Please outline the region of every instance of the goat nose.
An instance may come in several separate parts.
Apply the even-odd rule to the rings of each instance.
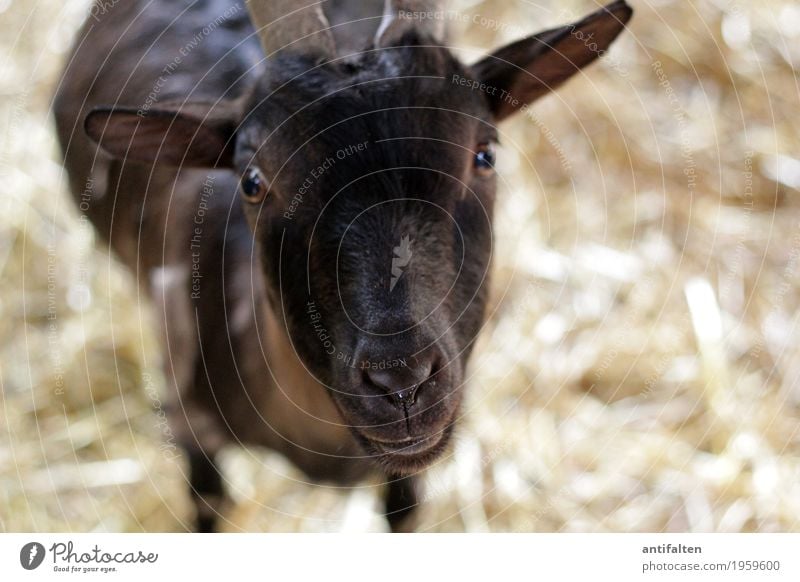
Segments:
[[[366,383],[375,387],[379,391],[385,393],[396,406],[402,408],[407,408],[415,404],[417,392],[421,385],[430,378],[433,367],[433,361],[429,358],[407,358],[408,365],[403,365],[403,360],[397,360],[390,362],[393,364],[400,363],[392,367],[372,363],[364,370]]]

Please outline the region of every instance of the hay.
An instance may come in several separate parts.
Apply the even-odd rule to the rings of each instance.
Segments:
[[[501,176],[492,314],[472,363],[468,407],[452,452],[428,472],[421,531],[800,531],[800,345],[798,292],[800,163],[797,68],[800,64],[800,9],[792,0],[757,3],[718,0],[634,2],[637,11],[631,30],[592,72],[536,105],[534,115],[502,125]],[[158,351],[147,306],[137,304],[132,278],[94,246],[92,235],[69,204],[48,112],[53,85],[70,38],[87,9],[86,0],[21,2],[2,5],[0,91],[3,126],[0,229],[0,529],[7,531],[168,531],[185,529],[192,514],[183,486],[185,466],[165,448],[158,410],[160,381]],[[275,453],[230,448],[221,460],[235,504],[226,510],[226,530],[293,531],[383,530],[386,526],[377,515],[380,482],[345,490],[302,483],[304,477]],[[470,20],[453,22],[455,44],[478,50],[588,11],[594,2],[463,1],[463,14],[491,17],[508,26],[490,27]]]

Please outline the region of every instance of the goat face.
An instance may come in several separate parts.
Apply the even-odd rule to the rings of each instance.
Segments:
[[[491,155],[496,136],[486,99],[480,92],[459,90],[450,80],[470,75],[445,49],[427,46],[413,32],[402,39],[400,48],[366,54],[362,61],[341,68],[276,58],[255,95],[270,97],[247,108],[253,113],[242,124],[234,162],[242,177],[242,190],[258,192],[251,180],[264,180],[269,193],[245,207],[259,247],[272,311],[283,316],[293,345],[313,374],[327,386],[343,417],[369,451],[397,470],[433,457],[445,444],[461,400],[464,365],[483,318],[491,244],[491,221],[495,184]]]
[[[227,165],[240,176],[240,195],[251,230],[270,309],[306,368],[326,389],[358,441],[392,473],[406,473],[430,463],[446,445],[459,412],[467,359],[484,318],[492,244],[491,227],[495,189],[494,162],[495,124],[567,79],[597,57],[621,31],[631,12],[624,2],[617,2],[578,23],[518,41],[468,68],[422,30],[410,27],[377,50],[367,50],[355,61],[320,60],[312,55],[281,53],[267,62],[267,71],[245,99],[219,103],[198,113],[185,104],[180,110],[153,112],[131,124],[131,112],[102,108],[89,116],[86,128],[113,152],[117,134],[119,151],[146,159],[158,150],[160,161],[197,165]]]

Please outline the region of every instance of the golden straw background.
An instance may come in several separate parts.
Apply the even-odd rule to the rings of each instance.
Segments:
[[[468,407],[451,453],[429,471],[419,531],[800,531],[800,212],[800,6],[794,0],[632,0],[636,12],[630,28],[604,59],[525,115],[503,124],[492,314],[471,364]],[[131,276],[99,248],[68,197],[49,110],[51,96],[70,42],[89,8],[88,0],[0,0],[0,191],[0,531],[180,531],[192,524],[182,461],[165,444],[156,320]],[[267,451],[231,448],[222,462],[235,505],[226,509],[224,528],[230,531],[382,531],[378,480],[349,490],[310,484],[284,459]],[[452,22],[452,42],[471,61],[485,50],[586,13],[599,4],[590,0],[461,1],[452,5],[463,17]]]

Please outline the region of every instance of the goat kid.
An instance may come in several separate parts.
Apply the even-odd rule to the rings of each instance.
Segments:
[[[600,56],[624,28],[632,13],[625,1],[616,1],[576,22],[521,39],[467,66],[446,47],[441,3],[393,0],[384,3],[338,0],[301,6],[294,0],[202,0],[128,0],[97,5],[79,34],[54,100],[57,126],[74,197],[101,237],[134,273],[157,307],[163,339],[164,367],[171,395],[168,417],[189,459],[191,484],[201,530],[212,529],[224,486],[213,459],[222,445],[232,441],[269,447],[284,454],[311,478],[350,484],[378,470],[388,478],[386,513],[393,530],[407,529],[416,500],[415,475],[445,452],[460,413],[467,360],[484,321],[492,243],[496,125],[564,82]]]

